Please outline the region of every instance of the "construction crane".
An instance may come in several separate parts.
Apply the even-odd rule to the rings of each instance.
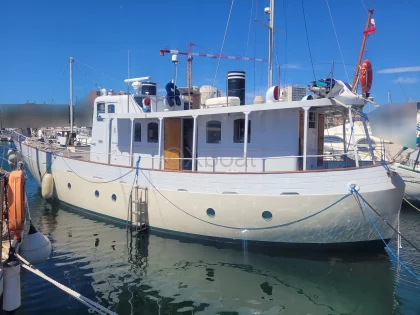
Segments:
[[[237,60],[252,61],[263,62],[267,62],[267,59],[238,56],[226,56],[217,54],[201,53],[192,52],[192,47],[197,46],[193,43],[189,43],[187,52],[182,52],[178,50],[165,48],[166,49],[160,49],[160,56],[164,56],[166,53],[178,55],[187,55],[187,86],[190,95],[192,88],[192,64],[193,56],[213,58],[214,59],[223,58],[221,59]]]

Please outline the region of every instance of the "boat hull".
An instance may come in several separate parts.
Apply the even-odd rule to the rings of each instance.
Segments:
[[[377,244],[383,247],[382,238],[389,241],[394,231],[373,213],[374,219],[382,237],[379,237],[354,195],[350,195],[350,185],[355,183],[361,195],[395,228],[404,192],[404,183],[396,173],[388,175],[382,166],[344,170],[316,172],[290,172],[266,174],[227,174],[188,172],[175,172],[140,169],[137,179],[135,169],[91,162],[54,155],[21,142],[20,147],[29,169],[39,183],[49,164],[55,183],[54,195],[69,207],[125,224],[132,218],[130,192],[134,197],[137,187],[137,193],[144,194],[142,211],[147,212],[142,222],[147,224],[152,230],[186,236],[237,242],[246,241],[263,244],[322,246],[326,245],[340,247],[344,244]],[[263,216],[264,211],[269,211],[271,216]]]
[[[404,181],[406,185],[405,189],[406,195],[404,196],[408,199],[412,201],[420,201],[420,173],[411,169],[410,168],[399,165],[396,166],[392,168],[401,176]]]

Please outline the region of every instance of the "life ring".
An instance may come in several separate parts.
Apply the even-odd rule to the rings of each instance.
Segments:
[[[168,103],[171,107],[175,105],[179,106],[181,105],[181,101],[179,96],[180,94],[179,90],[178,90],[176,85],[172,82],[169,82],[165,87],[167,93],[166,98]]]
[[[7,182],[8,217],[9,218],[8,227],[11,231],[21,231],[24,229],[24,225],[26,213],[25,204],[25,178],[23,170],[17,170],[11,172],[8,177]]]
[[[363,93],[369,93],[370,90],[372,86],[373,76],[372,65],[370,61],[369,60],[365,60],[362,65],[361,67],[360,76],[360,83]]]

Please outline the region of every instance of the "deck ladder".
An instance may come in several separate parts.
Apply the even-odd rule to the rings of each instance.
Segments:
[[[141,232],[146,231],[149,223],[148,216],[148,187],[140,187],[136,185],[133,189],[133,195],[131,203],[131,219],[132,227],[137,231]]]

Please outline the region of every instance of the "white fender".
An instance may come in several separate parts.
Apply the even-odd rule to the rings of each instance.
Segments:
[[[13,311],[21,306],[21,295],[20,274],[21,266],[19,261],[14,260],[7,262],[7,261],[3,263],[3,274],[4,278],[3,285],[3,310],[8,311]]]
[[[37,231],[31,223],[30,229],[27,235],[23,240],[21,245],[19,249],[19,254],[33,265],[40,263],[46,260],[50,256],[52,247],[51,243],[47,237]]]
[[[21,158],[21,153],[18,151],[11,149],[9,149],[8,152],[8,162],[16,164]]]
[[[42,179],[41,189],[42,193],[42,197],[45,199],[48,199],[52,197],[53,196],[54,186],[54,180],[52,175],[50,174],[45,174]]]

